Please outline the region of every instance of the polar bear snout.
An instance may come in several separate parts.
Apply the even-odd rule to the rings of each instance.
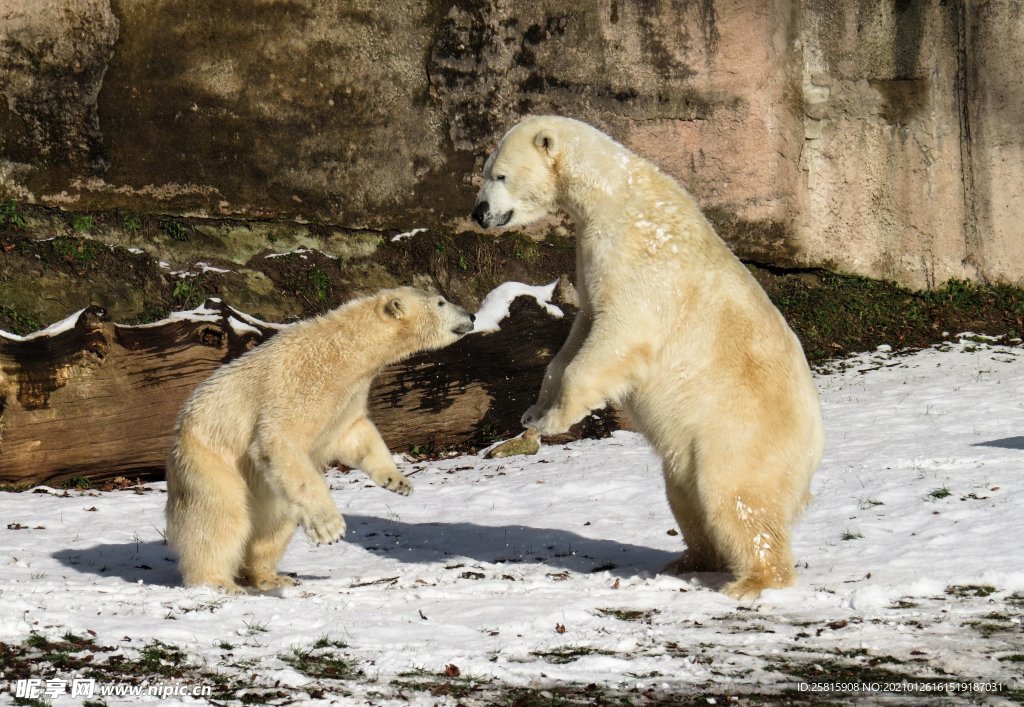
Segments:
[[[455,326],[452,331],[455,335],[463,336],[473,331],[475,326],[475,315],[471,314],[466,314],[466,319]]]
[[[486,218],[489,208],[489,203],[486,201],[482,201],[476,205],[472,213],[473,219],[482,227],[486,227]]]
[[[477,204],[472,214],[473,219],[483,228],[501,227],[509,223],[513,215],[513,210],[509,210],[501,214],[496,215],[491,212],[489,201],[484,200]]]
[[[445,320],[447,330],[457,337],[461,337],[473,331],[475,327],[475,316],[469,313],[462,307],[447,301],[443,298],[439,298],[439,305],[442,309],[442,315]]]

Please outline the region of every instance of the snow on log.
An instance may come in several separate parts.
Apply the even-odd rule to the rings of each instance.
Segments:
[[[126,326],[107,321],[104,311],[92,306],[38,333],[23,338],[0,332],[0,483],[21,487],[82,477],[97,481],[123,475],[161,478],[176,414],[193,389],[219,366],[262,342],[282,327],[252,318],[215,299],[201,307],[146,326]],[[370,395],[370,414],[393,451],[475,447],[521,432],[519,415],[535,401],[545,366],[564,341],[575,313],[575,293],[565,277],[550,292],[550,302],[540,301],[536,292],[513,287],[502,291],[511,301],[498,331],[470,335],[447,349],[416,356],[386,369],[377,379]],[[609,425],[607,417],[585,423],[602,427]]]

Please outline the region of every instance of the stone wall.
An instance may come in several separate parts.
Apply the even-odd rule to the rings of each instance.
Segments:
[[[370,2],[366,0],[5,0],[0,9],[0,197],[88,211],[116,208],[187,215],[320,221],[354,229],[473,228],[468,220],[481,161],[503,132],[523,113],[556,112],[590,121],[666,169],[690,189],[740,256],[784,266],[826,265],[924,288],[958,277],[1019,283],[1024,277],[1024,95],[1018,67],[1024,64],[1024,24],[1020,0],[861,0],[857,3],[826,0],[594,0],[490,0]]]
[[[806,5],[801,31],[804,72],[805,145],[800,164],[804,174],[798,231],[805,236],[805,256],[811,261],[828,259],[849,270],[931,287],[953,278],[1019,282],[1024,274],[1024,227],[1021,222],[1024,118],[1018,65],[1023,57],[1024,22],[1019,2],[886,2],[836,3],[823,1]]]

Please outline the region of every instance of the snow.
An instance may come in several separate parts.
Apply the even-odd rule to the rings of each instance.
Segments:
[[[205,262],[201,261],[195,263],[194,268],[198,269],[203,273],[214,273],[219,274],[232,272],[229,270],[212,266]]]
[[[411,230],[397,234],[391,238],[391,242],[398,242],[405,239],[413,237],[419,233],[425,232],[429,229],[426,228],[415,228]]]
[[[300,245],[293,251],[270,253],[263,257],[267,259],[271,259],[285,257],[292,255],[297,255],[302,259],[307,260],[309,255],[313,253],[316,253],[332,260],[337,260],[337,257],[321,251],[308,248]]]
[[[827,453],[812,483],[815,496],[793,538],[801,578],[794,589],[768,591],[753,604],[739,604],[718,592],[725,575],[661,576],[656,572],[683,547],[663,495],[658,460],[640,436],[630,432],[564,445],[544,445],[537,456],[487,460],[473,454],[434,462],[401,462],[417,491],[401,498],[375,486],[360,472],[329,471],[327,477],[350,530],[344,543],[317,548],[297,533],[281,565],[301,583],[275,595],[224,597],[207,590],[183,588],[170,552],[162,540],[164,483],[147,483],[142,491],[0,493],[0,642],[19,644],[32,632],[56,638],[68,630],[132,656],[155,640],[182,650],[190,662],[244,677],[253,687],[282,685],[307,704],[456,704],[452,697],[396,687],[404,673],[442,675],[448,666],[492,684],[544,689],[593,683],[607,690],[654,690],[657,695],[710,695],[793,694],[800,680],[786,666],[800,666],[820,681],[838,680],[835,664],[852,664],[901,676],[1000,681],[1006,689],[1021,689],[1022,619],[1024,615],[1024,521],[1019,502],[1024,486],[1024,349],[967,340],[907,355],[880,350],[852,357],[818,374],[828,435]],[[365,671],[365,678],[343,682],[347,693],[307,698],[301,686],[331,684],[298,671],[281,658],[324,637],[348,644],[341,652]],[[897,704],[926,703],[920,696],[889,695]],[[949,705],[977,698],[1001,704],[997,696],[960,696]]]
[[[545,309],[548,314],[556,318],[560,318],[564,315],[561,309],[551,303],[558,280],[544,286],[534,286],[516,282],[506,282],[492,290],[484,299],[475,315],[475,325],[473,333],[485,333],[496,332],[500,330],[500,322],[509,315],[509,306],[518,296],[526,296],[533,297],[539,306]]]
[[[23,336],[2,330],[0,330],[0,338],[4,338],[12,341],[27,341],[42,337],[54,336],[73,329],[84,309],[80,309],[67,317],[45,328]]]
[[[134,325],[138,328],[157,327],[164,325],[170,321],[219,322],[223,313],[218,309],[208,308],[205,303],[191,310],[171,312],[165,319],[147,324]],[[228,306],[228,323],[238,336],[248,333],[260,333],[259,327],[277,329],[281,329],[289,325],[266,322]],[[210,302],[221,303],[220,298],[208,298]]]

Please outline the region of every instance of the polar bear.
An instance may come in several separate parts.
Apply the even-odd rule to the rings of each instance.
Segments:
[[[333,460],[361,469],[377,484],[404,496],[412,491],[409,479],[399,472],[379,432],[367,416],[367,398],[372,379],[385,366],[419,351],[446,347],[472,330],[474,317],[441,297],[414,288],[397,288],[354,300],[324,315],[290,325],[268,341],[219,369],[195,390],[179,414],[167,466],[167,541],[178,552],[185,585],[209,585],[237,595],[240,581],[262,591],[295,583],[275,570],[298,524],[315,543],[331,543],[345,536],[345,521],[333,502],[321,470]]]
[[[687,191],[649,162],[585,123],[561,117],[534,115],[513,126],[487,160],[473,216],[482,227],[522,226],[552,212],[565,211],[576,223],[577,273],[580,308],[567,340],[547,368],[537,403],[523,415],[523,424],[547,435],[562,433],[586,415],[610,402],[621,404],[661,457],[668,502],[683,535],[687,550],[665,570],[676,572],[731,571],[735,579],[722,590],[736,599],[756,598],[763,589],[790,586],[795,578],[789,531],[810,497],[810,478],[823,453],[824,433],[817,391],[799,341],[761,288],[715,232]]]

